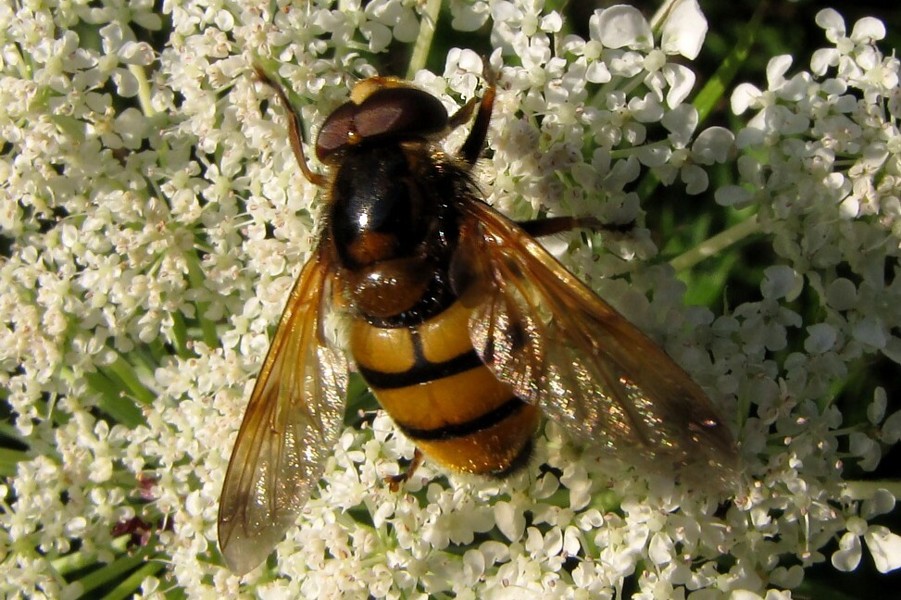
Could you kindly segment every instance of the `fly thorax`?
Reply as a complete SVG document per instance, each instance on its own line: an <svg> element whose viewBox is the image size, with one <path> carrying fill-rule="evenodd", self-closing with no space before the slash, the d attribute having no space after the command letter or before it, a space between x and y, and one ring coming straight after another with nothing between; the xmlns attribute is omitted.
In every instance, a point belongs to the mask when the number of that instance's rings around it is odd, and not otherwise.
<svg viewBox="0 0 901 600"><path fill-rule="evenodd" d="M355 308L366 316L381 319L403 314L415 309L443 277L446 250L443 246L440 225L441 196L426 192L429 173L418 172L418 164L400 144L374 147L362 146L348 150L334 178L329 222L338 258L347 276L348 290Z"/></svg>

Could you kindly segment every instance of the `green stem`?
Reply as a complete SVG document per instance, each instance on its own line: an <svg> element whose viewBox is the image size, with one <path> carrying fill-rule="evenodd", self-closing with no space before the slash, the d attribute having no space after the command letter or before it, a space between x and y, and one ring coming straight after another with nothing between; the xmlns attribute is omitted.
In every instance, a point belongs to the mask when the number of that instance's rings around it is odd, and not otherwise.
<svg viewBox="0 0 901 600"><path fill-rule="evenodd" d="M104 600L119 600L132 597L139 589L142 583L146 578L154 575L165 567L165 563L158 560L153 560L146 563L127 577L116 586L104 598Z"/></svg>
<svg viewBox="0 0 901 600"><path fill-rule="evenodd" d="M21 435L17 428L10 422L2 421L0 424L0 436L6 437L16 441L23 445L28 446L30 445L30 439Z"/></svg>
<svg viewBox="0 0 901 600"><path fill-rule="evenodd" d="M117 422L131 428L136 427L144 422L143 415L141 411L124 390L120 381L115 381L102 371L84 373L84 377L91 389L99 395L98 404L100 408Z"/></svg>
<svg viewBox="0 0 901 600"><path fill-rule="evenodd" d="M29 456L27 451L16 450L8 448L0 448L0 477L13 477L16 473L18 462L28 459Z"/></svg>
<svg viewBox="0 0 901 600"><path fill-rule="evenodd" d="M871 499L879 489L883 489L887 490L896 498L901 497L901 481L889 481L885 480L869 481L856 481L852 480L843 482L843 495L855 500L862 500Z"/></svg>
<svg viewBox="0 0 901 600"><path fill-rule="evenodd" d="M61 575L65 575L91 566L97 563L97 552L76 551L56 559L52 560L51 564L55 571ZM130 535L124 535L114 539L111 544L113 550L119 553L125 552L130 540Z"/></svg>
<svg viewBox="0 0 901 600"><path fill-rule="evenodd" d="M657 32L664 20L667 18L674 7L680 0L667 0L654 14L649 23L652 29Z"/></svg>
<svg viewBox="0 0 901 600"><path fill-rule="evenodd" d="M172 314L173 322L173 326L172 330L173 334L173 341L175 345L178 356L184 358L188 358L192 356L191 352L188 350L187 333L187 329L184 318L180 312L176 312Z"/></svg>
<svg viewBox="0 0 901 600"><path fill-rule="evenodd" d="M636 189L636 193L643 204L651 197L658 186L660 182L655 173L649 170L643 176Z"/></svg>
<svg viewBox="0 0 901 600"><path fill-rule="evenodd" d="M0 448L0 477L11 477L16 474L16 466L22 461L31 458L25 450L14 450L11 448Z"/></svg>
<svg viewBox="0 0 901 600"><path fill-rule="evenodd" d="M761 25L767 2L759 3L752 17L746 26L742 28L742 34L731 52L725 57L720 66L694 98L692 103L698 113L699 123L703 123L707 117L725 93L726 89L734 80L740 67L747 59Z"/></svg>
<svg viewBox="0 0 901 600"><path fill-rule="evenodd" d="M208 308L208 302L196 302L197 319L200 324L204 343L211 348L218 347L218 337L215 324L204 316ZM199 259L196 252L189 252L185 254L188 270L188 274L191 287L197 289L202 289L204 285L205 277L201 267Z"/></svg>
<svg viewBox="0 0 901 600"><path fill-rule="evenodd" d="M656 141L652 141L639 145L613 150L610 151L610 158L614 160L625 158L641 150L652 148L668 148L671 144L666 140L658 140Z"/></svg>
<svg viewBox="0 0 901 600"><path fill-rule="evenodd" d="M143 404L151 404L156 396L141 382L134 366L119 355L113 363L108 367L111 372L122 381L131 395Z"/></svg>
<svg viewBox="0 0 901 600"><path fill-rule="evenodd" d="M706 240L694 248L672 259L669 264L678 272L689 269L700 262L751 235L760 231L758 218L754 215L749 218Z"/></svg>
<svg viewBox="0 0 901 600"><path fill-rule="evenodd" d="M132 555L122 555L110 563L78 579L83 595L88 598L91 591L95 590L120 578L124 578L137 567L146 561L151 552L151 546L144 546Z"/></svg>
<svg viewBox="0 0 901 600"><path fill-rule="evenodd" d="M139 65L129 65L128 69L136 79L138 84L138 93L137 97L142 110L146 117L151 118L157 114L152 105L151 90L150 85L143 67Z"/></svg>
<svg viewBox="0 0 901 600"><path fill-rule="evenodd" d="M420 28L418 36L415 42L406 75L406 79L412 79L418 71L425 67L431 47L435 32L441 6L441 0L427 0L420 24Z"/></svg>

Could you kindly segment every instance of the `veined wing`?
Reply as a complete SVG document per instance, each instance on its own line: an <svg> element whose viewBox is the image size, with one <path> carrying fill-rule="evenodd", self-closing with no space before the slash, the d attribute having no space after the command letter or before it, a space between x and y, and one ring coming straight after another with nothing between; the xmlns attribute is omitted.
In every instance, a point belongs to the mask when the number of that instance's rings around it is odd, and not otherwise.
<svg viewBox="0 0 901 600"><path fill-rule="evenodd" d="M321 476L325 462L336 442L342 421L347 383L347 363L344 354L332 345L324 328L333 271L323 243L303 269L291 293L252 393L233 450L224 483L219 506L218 533L221 552L231 570L239 575L249 571L265 559L295 520Z"/></svg>
<svg viewBox="0 0 901 600"><path fill-rule="evenodd" d="M663 472L697 465L716 488L733 480L737 461L734 440L701 388L656 344L587 287L519 227L482 202L474 201L460 204L464 214L459 245L452 267L452 278L465 303L475 308L470 320L470 336L477 353L499 379L511 385L519 397L538 406L579 440L615 450L632 462L650 463Z"/></svg>

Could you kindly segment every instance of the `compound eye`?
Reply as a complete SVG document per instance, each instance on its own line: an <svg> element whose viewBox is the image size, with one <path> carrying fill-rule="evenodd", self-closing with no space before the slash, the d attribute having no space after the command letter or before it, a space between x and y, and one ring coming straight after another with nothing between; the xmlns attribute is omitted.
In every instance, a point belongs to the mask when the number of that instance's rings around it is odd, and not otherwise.
<svg viewBox="0 0 901 600"><path fill-rule="evenodd" d="M384 135L413 136L426 135L442 131L447 126L448 116L442 103L434 96L424 91L413 88L384 88L373 92L361 105L354 121L358 132L364 139Z"/></svg>
<svg viewBox="0 0 901 600"><path fill-rule="evenodd" d="M318 135L316 146L317 159L324 162L334 153L347 147L366 141L383 140L387 138L405 138L424 137L444 130L448 122L448 115L442 103L429 93L411 87L388 87L375 90L358 105L351 102L346 103L338 108L327 118Z"/></svg>

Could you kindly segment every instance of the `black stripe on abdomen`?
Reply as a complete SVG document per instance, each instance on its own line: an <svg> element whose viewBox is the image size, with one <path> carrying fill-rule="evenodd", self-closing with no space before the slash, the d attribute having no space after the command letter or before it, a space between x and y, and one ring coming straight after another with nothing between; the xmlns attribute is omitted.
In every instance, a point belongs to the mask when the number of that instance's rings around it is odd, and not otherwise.
<svg viewBox="0 0 901 600"><path fill-rule="evenodd" d="M489 411L469 421L447 425L431 429L421 429L408 427L394 420L403 433L412 440L446 440L465 437L494 426L522 410L526 404L516 396L512 396L509 400Z"/></svg>
<svg viewBox="0 0 901 600"><path fill-rule="evenodd" d="M475 350L470 350L444 362L438 363L427 362L418 354L415 365L406 371L393 373L381 371L358 365L358 370L370 387L377 389L394 389L413 386L458 374L483 365Z"/></svg>

